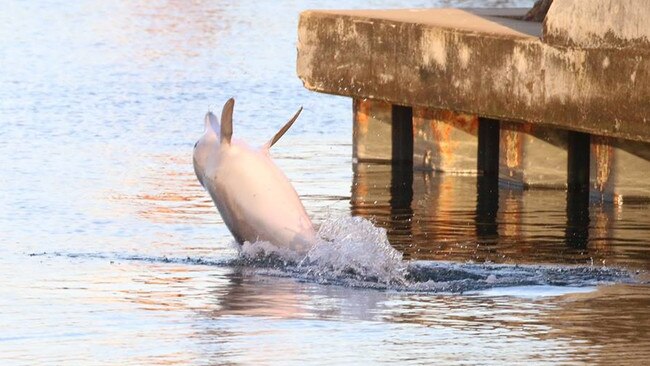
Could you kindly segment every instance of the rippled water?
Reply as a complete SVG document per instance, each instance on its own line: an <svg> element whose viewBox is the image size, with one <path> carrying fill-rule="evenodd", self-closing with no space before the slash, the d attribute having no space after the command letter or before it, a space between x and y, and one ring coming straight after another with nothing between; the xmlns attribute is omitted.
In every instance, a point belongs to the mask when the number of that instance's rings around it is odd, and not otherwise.
<svg viewBox="0 0 650 366"><path fill-rule="evenodd" d="M4 364L347 364L351 363L470 364L641 364L650 357L650 294L646 270L650 269L650 208L646 205L600 206L567 210L564 191L501 191L497 199L476 186L476 178L418 172L405 174L380 165L351 164L351 100L305 91L295 74L295 45L298 12L310 8L461 6L529 6L532 1L419 1L323 2L133 1L25 2L4 0L0 14L0 362ZM281 256L259 256L260 242L240 254L207 195L196 181L191 165L191 148L202 131L202 117L208 108L217 109L230 96L236 97L235 134L253 143L264 143L301 104L306 108L296 124L273 149L273 157L294 183L314 221L336 249L321 245L307 260L297 262Z"/></svg>

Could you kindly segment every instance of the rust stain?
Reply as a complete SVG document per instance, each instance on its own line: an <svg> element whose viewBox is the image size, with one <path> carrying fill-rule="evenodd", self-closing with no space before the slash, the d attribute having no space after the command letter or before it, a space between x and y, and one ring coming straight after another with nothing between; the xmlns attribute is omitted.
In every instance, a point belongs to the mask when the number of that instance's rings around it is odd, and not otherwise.
<svg viewBox="0 0 650 366"><path fill-rule="evenodd" d="M598 190L600 193L604 193L607 189L609 185L614 157L614 149L610 143L610 138L602 136L592 136L591 150L593 158L595 161L594 184L594 188Z"/></svg>
<svg viewBox="0 0 650 366"><path fill-rule="evenodd" d="M355 101L355 121L360 133L365 135L368 131L369 118L370 114L371 106L371 102L367 99L360 99Z"/></svg>
<svg viewBox="0 0 650 366"><path fill-rule="evenodd" d="M506 166L511 170L515 170L520 168L521 164L521 136L518 131L510 130L504 130L505 144L505 153Z"/></svg>
<svg viewBox="0 0 650 366"><path fill-rule="evenodd" d="M501 167L506 169L509 177L517 179L522 179L521 175L523 171L524 147L524 133L531 130L530 128L523 124L515 123L502 122L500 136L500 161Z"/></svg>
<svg viewBox="0 0 650 366"><path fill-rule="evenodd" d="M458 147L459 143L453 140L452 134L453 130L453 126L445 121L433 120L431 122L431 130L433 133L437 142L438 151L441 158L440 160L440 164L443 168L453 165L454 157L454 150Z"/></svg>
<svg viewBox="0 0 650 366"><path fill-rule="evenodd" d="M428 166L436 170L454 170L457 158L456 154L464 139L459 133L466 133L474 136L478 136L478 116L460 113L449 110L428 108L426 107L413 107L413 130L414 136L426 142L427 148L422 152L423 166Z"/></svg>
<svg viewBox="0 0 650 366"><path fill-rule="evenodd" d="M455 115L454 122L455 127L473 135L478 135L478 116L461 113Z"/></svg>
<svg viewBox="0 0 650 366"><path fill-rule="evenodd" d="M520 131L528 134L532 134L533 133L535 129L535 125L534 125L531 123L524 123L522 124L518 124L518 127Z"/></svg>

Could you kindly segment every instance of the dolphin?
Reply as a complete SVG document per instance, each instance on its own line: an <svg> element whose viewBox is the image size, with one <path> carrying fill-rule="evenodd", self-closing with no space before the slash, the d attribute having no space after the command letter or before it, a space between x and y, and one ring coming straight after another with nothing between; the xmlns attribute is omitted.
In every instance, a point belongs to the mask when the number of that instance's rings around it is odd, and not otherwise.
<svg viewBox="0 0 650 366"><path fill-rule="evenodd" d="M204 133L194 146L193 157L194 170L201 185L207 190L227 227L238 243L262 241L268 241L277 247L290 249L300 254L306 254L316 241L316 234L312 223L297 193L287 178L270 157L269 149L278 141L297 119L302 110L302 106L297 112L266 144L259 148L251 148L245 142L232 138L234 98L230 98L224 105L220 124L214 113L208 112L205 116L205 124Z"/></svg>

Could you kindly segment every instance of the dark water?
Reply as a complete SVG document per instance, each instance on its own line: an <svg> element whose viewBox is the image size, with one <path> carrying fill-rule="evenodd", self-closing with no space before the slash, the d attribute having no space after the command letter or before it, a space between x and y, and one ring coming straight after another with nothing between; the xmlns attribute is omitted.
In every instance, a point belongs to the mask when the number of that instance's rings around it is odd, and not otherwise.
<svg viewBox="0 0 650 366"><path fill-rule="evenodd" d="M494 186L478 177L445 175L440 173L403 171L388 165L367 164L359 163L354 166L352 193L352 214L367 217L386 229L391 243L411 259L467 261L505 263L557 263L623 267L642 270L650 270L650 206L646 204L628 204L622 205L568 201L566 191L550 190L520 190Z"/></svg>
<svg viewBox="0 0 650 366"><path fill-rule="evenodd" d="M298 12L310 8L368 8L442 6L529 6L532 1L381 1L366 2L96 1L4 1L0 7L0 364L358 364L362 363L451 364L643 364L650 356L650 293L647 281L650 213L648 205L568 207L564 191L509 191L478 184L475 177L392 171L388 166L351 164L351 100L307 92L295 75L295 47ZM195 179L191 164L192 146L202 131L202 117L208 108L217 109L231 95L237 98L234 133L252 143L264 143L300 104L306 108L298 122L273 149L273 157L294 183L310 215L333 245L319 248L308 261L292 262L282 257L256 257L257 245L241 256L210 200Z"/></svg>

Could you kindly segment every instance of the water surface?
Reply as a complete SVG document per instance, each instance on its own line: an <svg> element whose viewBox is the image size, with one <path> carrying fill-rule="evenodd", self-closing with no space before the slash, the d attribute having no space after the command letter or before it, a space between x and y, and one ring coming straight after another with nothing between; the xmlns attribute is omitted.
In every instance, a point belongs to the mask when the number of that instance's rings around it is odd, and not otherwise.
<svg viewBox="0 0 650 366"><path fill-rule="evenodd" d="M643 277L650 266L650 212L647 205L594 205L587 211L568 210L564 191L501 191L497 199L487 199L474 178L420 172L405 175L386 166L351 163L351 100L305 91L295 74L295 47L298 12L310 8L369 8L444 6L530 6L531 1L400 1L330 2L136 1L23 2L3 1L0 22L0 262L0 354L1 364L347 364L351 363L458 364L641 364L650 357L650 293ZM316 263L286 263L242 258L207 195L196 181L191 165L191 148L202 131L202 117L209 108L217 111L230 96L236 97L235 134L254 144L267 141L301 104L306 108L299 120L273 149L273 157L294 183L311 217L320 226L339 222L364 245L358 247L338 236L345 257L324 249ZM381 232L348 219L352 216L370 219Z"/></svg>

